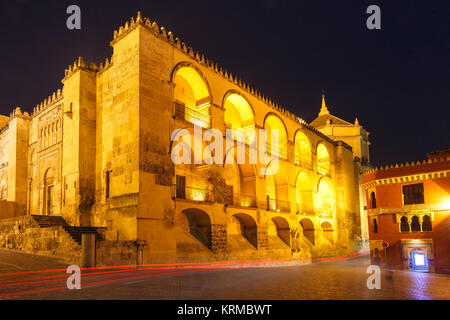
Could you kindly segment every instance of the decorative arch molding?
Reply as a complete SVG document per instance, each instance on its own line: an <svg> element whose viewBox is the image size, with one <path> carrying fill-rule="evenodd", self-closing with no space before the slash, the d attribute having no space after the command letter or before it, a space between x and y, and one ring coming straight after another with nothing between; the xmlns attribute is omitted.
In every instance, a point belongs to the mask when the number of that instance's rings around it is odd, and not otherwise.
<svg viewBox="0 0 450 320"><path fill-rule="evenodd" d="M255 110L252 104L245 94L244 94L238 90L234 89L229 89L224 95L222 99L221 107L224 109L225 109L225 103L228 97L231 95L235 94L240 96L244 99L245 99L249 106L252 112L253 116L254 119L256 114L255 111Z"/></svg>
<svg viewBox="0 0 450 320"><path fill-rule="evenodd" d="M289 132L284 121L283 120L281 116L274 112L270 111L265 115L262 128L265 128L266 126L267 119L271 116L275 116L276 117L280 120L284 127L285 133L286 133L287 143L289 140Z"/></svg>
<svg viewBox="0 0 450 320"><path fill-rule="evenodd" d="M171 73L170 80L169 84L173 86L175 78L176 75L181 68L191 68L195 70L204 82L208 91L209 98L211 103L213 102L213 97L211 89L208 81L206 77L198 67L192 63L187 61L183 61L183 62L178 63L173 69Z"/></svg>

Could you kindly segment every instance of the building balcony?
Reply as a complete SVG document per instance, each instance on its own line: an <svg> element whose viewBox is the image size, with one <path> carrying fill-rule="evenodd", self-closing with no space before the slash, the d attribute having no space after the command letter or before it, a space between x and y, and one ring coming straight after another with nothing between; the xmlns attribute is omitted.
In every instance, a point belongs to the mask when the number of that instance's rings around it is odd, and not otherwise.
<svg viewBox="0 0 450 320"><path fill-rule="evenodd" d="M274 199L267 197L267 210L281 212L290 212L291 210L290 202L276 199Z"/></svg>
<svg viewBox="0 0 450 320"><path fill-rule="evenodd" d="M315 215L314 211L312 207L308 208L306 208L302 205L304 204L296 203L297 213L299 215L309 216L313 216Z"/></svg>
<svg viewBox="0 0 450 320"><path fill-rule="evenodd" d="M308 161L304 156L300 155L295 155L295 165L304 167L311 170L312 169L312 165L311 161Z"/></svg>
<svg viewBox="0 0 450 320"><path fill-rule="evenodd" d="M278 158L287 160L288 158L288 154L287 149L288 141L286 140L280 140L278 143L273 145L274 149L273 153L272 150L272 145L271 141L267 141L267 153L273 156Z"/></svg>
<svg viewBox="0 0 450 320"><path fill-rule="evenodd" d="M195 125L199 126L203 128L210 128L211 124L211 120L209 114L205 113L199 112L199 110L195 110L186 106L183 104L176 101L174 104L174 116L175 118L187 121ZM201 110L207 110L205 107Z"/></svg>
<svg viewBox="0 0 450 320"><path fill-rule="evenodd" d="M205 188L201 188L189 187L187 186L183 188L175 185L176 190L175 193L175 198L178 199L193 201L200 202L213 202L213 198L212 193L209 189Z"/></svg>
<svg viewBox="0 0 450 320"><path fill-rule="evenodd" d="M233 199L233 201L231 205L238 207L247 208L256 208L258 207L257 202L257 198L254 196L244 195L238 194L234 194Z"/></svg>
<svg viewBox="0 0 450 320"><path fill-rule="evenodd" d="M249 145L255 142L256 142L256 131L254 125L246 126L248 127L238 128L234 128L229 125L230 124L225 124L225 131L228 130L232 130L232 138L233 140L244 144Z"/></svg>

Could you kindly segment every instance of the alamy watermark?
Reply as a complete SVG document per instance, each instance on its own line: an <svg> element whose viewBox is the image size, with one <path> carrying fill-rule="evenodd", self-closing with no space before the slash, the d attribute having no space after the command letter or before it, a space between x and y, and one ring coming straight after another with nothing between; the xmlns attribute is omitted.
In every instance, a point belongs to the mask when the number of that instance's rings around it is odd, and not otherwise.
<svg viewBox="0 0 450 320"><path fill-rule="evenodd" d="M71 290L77 289L77 290L81 289L81 272L80 267L75 265L72 265L68 267L66 272L67 274L71 274L68 278L66 284L68 289Z"/></svg>
<svg viewBox="0 0 450 320"><path fill-rule="evenodd" d="M282 156L286 151L287 145L280 145L279 133L279 129L270 129L270 131L264 129L241 131L243 130L227 129L225 136L225 147L223 140L223 132L217 129L210 129L203 131L202 127L198 126L194 126L194 131L193 136L188 129L179 129L174 131L171 137L172 144L171 155L171 159L175 165L186 164L217 164L221 165L226 164L260 164L266 166L260 169L261 175L273 175L277 173L279 168L279 156ZM270 136L270 143L268 140L268 133ZM246 145L248 145L248 153L246 150ZM270 148L270 154L267 152ZM203 146L208 143L206 147Z"/></svg>
<svg viewBox="0 0 450 320"><path fill-rule="evenodd" d="M81 28L81 10L79 6L75 5L71 5L67 8L66 13L71 15L67 18L66 25L69 30L80 30Z"/></svg>

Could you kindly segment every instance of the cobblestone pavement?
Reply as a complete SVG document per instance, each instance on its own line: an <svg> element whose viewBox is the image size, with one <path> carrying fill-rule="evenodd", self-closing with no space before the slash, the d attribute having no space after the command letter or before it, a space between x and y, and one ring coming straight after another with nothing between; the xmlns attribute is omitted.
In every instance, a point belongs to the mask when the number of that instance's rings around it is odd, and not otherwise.
<svg viewBox="0 0 450 320"><path fill-rule="evenodd" d="M68 265L54 259L0 250L0 299L187 299L224 299L228 300L269 299L450 299L450 275L419 273L399 270L393 271L393 276L389 277L386 271L382 271L380 290L368 290L366 284L369 275L366 271L369 261L367 256L348 260L318 263L310 265L254 267L240 268L212 268L194 267L133 270L94 270L82 275L82 290L72 290L64 289L67 277L63 269ZM52 273L38 274L22 274L28 270L40 269L61 269ZM21 272L13 276L11 272Z"/></svg>

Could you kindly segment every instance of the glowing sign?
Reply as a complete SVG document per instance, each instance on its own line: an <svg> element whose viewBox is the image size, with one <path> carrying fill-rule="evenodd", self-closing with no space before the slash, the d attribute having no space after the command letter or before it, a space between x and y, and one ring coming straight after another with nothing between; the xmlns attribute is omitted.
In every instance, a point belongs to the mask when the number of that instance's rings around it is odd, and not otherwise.
<svg viewBox="0 0 450 320"><path fill-rule="evenodd" d="M414 256L414 261L416 266L425 266L425 255L422 253L415 253Z"/></svg>

